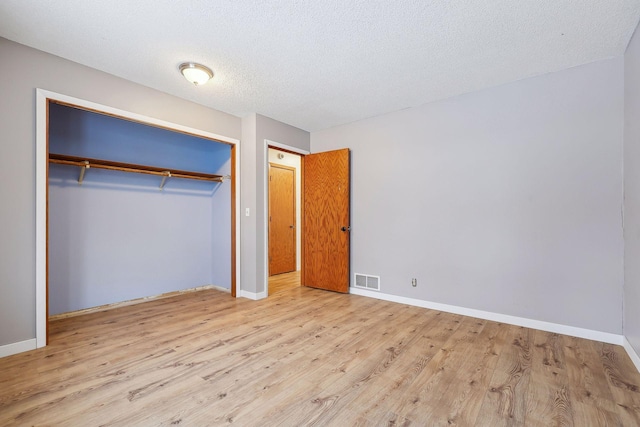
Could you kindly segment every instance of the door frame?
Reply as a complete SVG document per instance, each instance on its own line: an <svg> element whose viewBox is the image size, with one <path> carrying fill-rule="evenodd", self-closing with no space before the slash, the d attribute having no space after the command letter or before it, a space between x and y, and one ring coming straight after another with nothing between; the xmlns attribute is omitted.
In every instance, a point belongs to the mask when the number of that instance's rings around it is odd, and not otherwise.
<svg viewBox="0 0 640 427"><path fill-rule="evenodd" d="M199 137L231 145L231 187L232 199L231 208L232 212L231 219L231 294L235 296L237 283L240 283L240 232L240 205L239 184L240 168L238 151L240 140L148 116L38 88L36 92L36 228L36 301L36 348L47 346L48 310L48 132L48 106L51 101L98 113L176 132Z"/></svg>
<svg viewBox="0 0 640 427"><path fill-rule="evenodd" d="M269 242L268 229L268 223L269 169L268 149L272 148L296 154L301 156L301 197L303 200L304 177L304 156L310 154L310 151L305 150L292 146L268 139L263 139L264 179L264 183L263 192L264 196L263 215L264 244L263 249L263 265L264 277L262 277L264 293L260 296L264 298L268 297L268 280L269 276L268 269ZM299 224L302 241L300 253L301 261L301 282L304 283L304 234L303 221ZM304 205L300 199L301 207L301 217L304 218Z"/></svg>

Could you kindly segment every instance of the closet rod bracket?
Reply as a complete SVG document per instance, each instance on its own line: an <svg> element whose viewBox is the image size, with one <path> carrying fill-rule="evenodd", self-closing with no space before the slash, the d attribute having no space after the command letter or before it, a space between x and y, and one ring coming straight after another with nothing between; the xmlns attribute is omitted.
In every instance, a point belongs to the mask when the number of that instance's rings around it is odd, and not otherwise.
<svg viewBox="0 0 640 427"><path fill-rule="evenodd" d="M159 190L162 191L166 183L167 178L171 177L171 172L169 171L165 171L160 185Z"/></svg>
<svg viewBox="0 0 640 427"><path fill-rule="evenodd" d="M78 184L80 185L82 184L84 179L85 171L90 168L90 164L89 161L83 161L84 165L80 166L80 174L78 180Z"/></svg>

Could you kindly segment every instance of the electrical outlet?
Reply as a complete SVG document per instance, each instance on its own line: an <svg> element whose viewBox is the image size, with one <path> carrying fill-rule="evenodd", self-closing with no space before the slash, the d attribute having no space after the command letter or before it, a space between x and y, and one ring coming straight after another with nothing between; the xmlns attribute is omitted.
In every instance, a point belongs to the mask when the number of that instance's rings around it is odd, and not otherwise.
<svg viewBox="0 0 640 427"><path fill-rule="evenodd" d="M411 284L413 287L417 287L417 278L412 278L411 283Z"/></svg>

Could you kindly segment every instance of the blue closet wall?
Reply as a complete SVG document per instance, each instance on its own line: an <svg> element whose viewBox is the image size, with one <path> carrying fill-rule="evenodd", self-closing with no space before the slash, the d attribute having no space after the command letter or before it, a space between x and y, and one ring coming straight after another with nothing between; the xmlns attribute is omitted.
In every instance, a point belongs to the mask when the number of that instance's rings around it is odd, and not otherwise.
<svg viewBox="0 0 640 427"><path fill-rule="evenodd" d="M78 185L79 167L49 164L49 313L55 314L210 284L229 288L231 277L231 248L230 181L218 183L169 178L163 190L159 190L161 177L149 175L94 169L87 169L82 185ZM49 152L130 163L226 175L230 173L230 146L208 140L52 103L49 113Z"/></svg>

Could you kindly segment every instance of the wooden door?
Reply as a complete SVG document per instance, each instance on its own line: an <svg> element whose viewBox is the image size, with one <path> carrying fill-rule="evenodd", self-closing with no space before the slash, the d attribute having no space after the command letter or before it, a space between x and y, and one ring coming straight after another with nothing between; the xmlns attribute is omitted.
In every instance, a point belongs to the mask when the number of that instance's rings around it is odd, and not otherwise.
<svg viewBox="0 0 640 427"><path fill-rule="evenodd" d="M283 165L269 164L269 276L296 271L296 212L295 169Z"/></svg>
<svg viewBox="0 0 640 427"><path fill-rule="evenodd" d="M304 245L303 285L316 288L346 293L349 291L350 201L350 153L348 149L332 151L304 156Z"/></svg>

